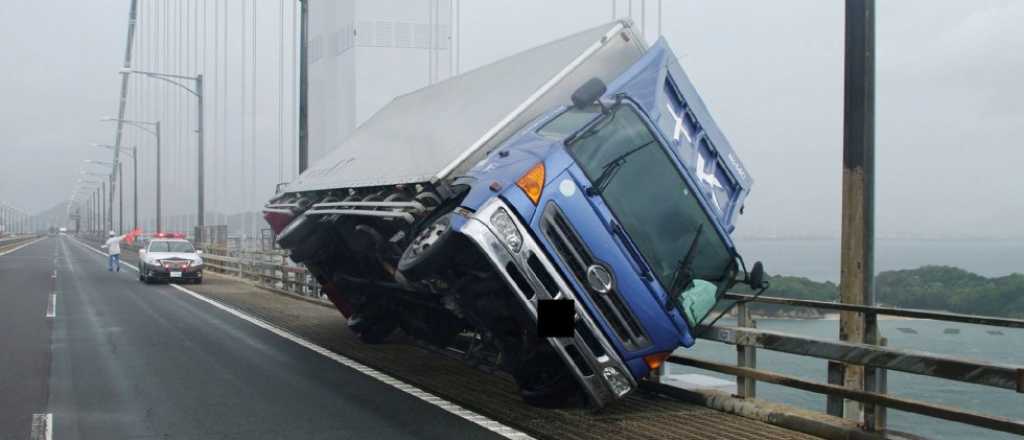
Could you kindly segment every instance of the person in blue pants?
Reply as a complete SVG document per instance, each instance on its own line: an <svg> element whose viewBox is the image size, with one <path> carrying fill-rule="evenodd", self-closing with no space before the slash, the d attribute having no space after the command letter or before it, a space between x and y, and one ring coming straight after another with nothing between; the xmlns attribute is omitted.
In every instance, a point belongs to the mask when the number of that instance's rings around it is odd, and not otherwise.
<svg viewBox="0 0 1024 440"><path fill-rule="evenodd" d="M125 235L117 236L114 231L110 231L108 239L102 247L107 249L108 257L108 271L120 271L120 241L124 239Z"/></svg>

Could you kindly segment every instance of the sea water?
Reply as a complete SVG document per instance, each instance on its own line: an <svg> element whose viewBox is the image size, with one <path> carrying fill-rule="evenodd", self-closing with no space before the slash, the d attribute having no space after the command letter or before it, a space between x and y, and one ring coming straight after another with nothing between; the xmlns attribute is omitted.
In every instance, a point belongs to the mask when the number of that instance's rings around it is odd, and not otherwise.
<svg viewBox="0 0 1024 440"><path fill-rule="evenodd" d="M1024 369L1024 329L1017 329L923 320L887 319L883 317L879 324L881 335L888 339L888 346L994 363L1009 364ZM1002 276L1011 273L1024 273L1024 240L879 240L876 244L876 267L879 271L916 268L925 265L951 265L986 276ZM888 391L894 396L923 401L1024 421L1024 395L1010 390L891 371L888 375ZM749 264L756 260L763 260L769 273L802 276L818 281L839 281L839 240L746 240L737 243ZM889 428L937 439L1010 439L1019 437L948 421L889 409ZM827 382L827 361L763 350L757 352L757 368L823 383ZM838 340L838 322L833 315L832 319L808 320L757 319L758 328L816 338ZM788 404L816 411L825 411L826 396L759 382L756 390L759 398ZM677 351L681 354L736 365L736 350L734 346L699 339L694 348ZM698 373L735 381L733 377L681 366L669 366L669 374ZM735 325L735 321L725 317L720 324Z"/></svg>
<svg viewBox="0 0 1024 440"><path fill-rule="evenodd" d="M958 267L988 277L1003 276L1013 273L1024 273L1024 240L936 240L880 239L875 243L875 266L877 271L912 269L927 265L942 265ZM756 239L737 239L737 247L749 265L758 260L763 261L768 274L801 276L817 281L827 281L838 282L840 270L840 244L838 239L803 240Z"/></svg>
<svg viewBox="0 0 1024 440"><path fill-rule="evenodd" d="M1024 329L1001 328L935 321L898 319L879 321L880 332L888 340L888 347L914 350L1024 367ZM1009 390L930 377L890 371L888 375L888 390L891 395L1020 420L1024 420L1024 395ZM889 428L932 438L968 439L1007 439L1020 437L976 428L966 425L889 409ZM827 360L780 353L761 349L757 351L757 367L763 370L781 373L823 383L827 383ZM757 319L758 328L823 339L838 340L838 321L834 319L803 320ZM757 397L817 411L825 411L826 400L824 395L763 383L757 383ZM693 348L677 350L677 354L736 365L737 354L735 346L699 339ZM670 366L667 374L698 373L735 381L734 377L682 366ZM736 325L734 320L723 318L719 324ZM945 329L959 329L959 334L948 334ZM987 330L998 330L1002 335L990 335ZM914 334L902 329L911 329Z"/></svg>

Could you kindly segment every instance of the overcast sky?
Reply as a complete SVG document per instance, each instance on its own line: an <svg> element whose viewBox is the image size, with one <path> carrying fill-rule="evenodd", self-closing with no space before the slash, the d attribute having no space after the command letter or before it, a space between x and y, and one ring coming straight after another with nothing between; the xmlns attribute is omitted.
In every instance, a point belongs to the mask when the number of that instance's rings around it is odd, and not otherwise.
<svg viewBox="0 0 1024 440"><path fill-rule="evenodd" d="M976 236L1024 236L1024 179L1017 169L1024 164L1024 148L1019 133L1024 126L1024 88L1018 82L1024 75L1024 1L878 1L877 42L877 226L879 235L949 237ZM841 179L843 5L841 1L663 1L663 33L756 181L737 231L742 235L838 235ZM68 198L84 158L110 158L101 150L90 150L88 142L113 142L113 125L96 122L101 116L117 114L118 69L123 56L128 0L7 1L0 11L0 70L4 75L0 85L0 201L32 211L47 208ZM611 19L611 0L475 2L463 0L462 5L462 66L464 70ZM277 170L276 144L258 133L250 141L267 148L254 158L271 174ZM263 171L249 172L249 181L262 180L241 204L256 207L270 192L276 178L259 179ZM274 129L278 112L262 110L255 120L260 129ZM647 38L651 42L657 35L652 13L648 21ZM278 2L256 2L273 14ZM639 23L639 0L634 0L634 19ZM192 199L182 196L179 202L184 210ZM220 167L217 172L238 173L236 168ZM234 197L220 194L224 206ZM621 16L628 1L619 0ZM277 73L276 65L260 68ZM658 2L648 0L649 13ZM260 21L260 30L273 23Z"/></svg>

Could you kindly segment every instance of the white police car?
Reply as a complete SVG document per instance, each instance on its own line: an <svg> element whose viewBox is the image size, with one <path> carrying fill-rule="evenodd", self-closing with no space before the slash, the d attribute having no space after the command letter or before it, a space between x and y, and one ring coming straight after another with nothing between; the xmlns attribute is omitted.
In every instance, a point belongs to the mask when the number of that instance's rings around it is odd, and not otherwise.
<svg viewBox="0 0 1024 440"><path fill-rule="evenodd" d="M139 250L139 280L146 283L160 281L186 283L190 282L198 284L202 282L203 268L202 251L195 249L191 242L182 238L157 236L150 240L144 248Z"/></svg>

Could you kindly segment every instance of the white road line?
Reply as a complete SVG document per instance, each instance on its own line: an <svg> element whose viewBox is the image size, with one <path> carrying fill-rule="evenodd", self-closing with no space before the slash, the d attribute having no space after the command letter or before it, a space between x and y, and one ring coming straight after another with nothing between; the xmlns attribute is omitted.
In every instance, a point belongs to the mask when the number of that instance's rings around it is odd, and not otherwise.
<svg viewBox="0 0 1024 440"><path fill-rule="evenodd" d="M51 412L46 414L33 414L31 434L30 440L52 440L52 420L53 416Z"/></svg>
<svg viewBox="0 0 1024 440"><path fill-rule="evenodd" d="M46 238L47 237L41 237L36 239L35 239L11 249L6 251L0 252L0 256L3 256L9 254L18 250L25 247L40 241Z"/></svg>
<svg viewBox="0 0 1024 440"><path fill-rule="evenodd" d="M50 295L46 313L46 318L54 318L56 311L56 291Z"/></svg>
<svg viewBox="0 0 1024 440"><path fill-rule="evenodd" d="M482 415L414 386L401 381L385 373L372 368L330 350L265 321L247 314L232 307L176 284L170 284L170 286L195 298L210 304L228 313L321 355L340 364L355 370L392 387L433 405L506 438L520 440L534 439L530 435ZM103 252L84 243L78 242L87 248L101 255L105 255ZM137 271L137 267L127 263L122 263Z"/></svg>
<svg viewBox="0 0 1024 440"><path fill-rule="evenodd" d="M218 301L209 298L176 284L171 284L172 287L192 296L197 299L204 301L224 311L284 338L336 362L353 369L406 393L507 438L514 439L533 439L529 435L453 403L409 384L405 383L386 374L311 342L260 319L251 316Z"/></svg>

